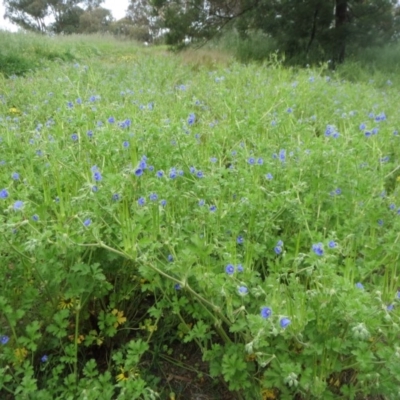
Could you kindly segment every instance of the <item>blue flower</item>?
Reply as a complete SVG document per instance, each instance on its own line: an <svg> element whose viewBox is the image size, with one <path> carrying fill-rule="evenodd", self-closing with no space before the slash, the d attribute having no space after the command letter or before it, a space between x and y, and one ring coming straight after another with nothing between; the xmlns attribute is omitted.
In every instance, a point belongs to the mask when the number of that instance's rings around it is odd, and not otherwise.
<svg viewBox="0 0 400 400"><path fill-rule="evenodd" d="M165 207L167 203L168 202L164 199L160 201L161 206Z"/></svg>
<svg viewBox="0 0 400 400"><path fill-rule="evenodd" d="M379 226L383 226L384 222L382 219L378 219L377 223L378 223Z"/></svg>
<svg viewBox="0 0 400 400"><path fill-rule="evenodd" d="M243 236L239 235L237 238L237 242L238 244L242 244L244 243L244 239Z"/></svg>
<svg viewBox="0 0 400 400"><path fill-rule="evenodd" d="M172 255L170 253L167 258L168 262L173 262L174 259Z"/></svg>
<svg viewBox="0 0 400 400"><path fill-rule="evenodd" d="M15 202L13 208L15 209L13 210L18 210L22 209L24 204L23 201L18 200L18 201Z"/></svg>
<svg viewBox="0 0 400 400"><path fill-rule="evenodd" d="M102 180L102 176L100 172L98 171L97 171L93 173L93 179L96 181L100 181Z"/></svg>
<svg viewBox="0 0 400 400"><path fill-rule="evenodd" d="M90 218L89 218L87 219L83 222L83 225L86 227L88 227L91 223L92 222Z"/></svg>
<svg viewBox="0 0 400 400"><path fill-rule="evenodd" d="M156 201L158 198L157 194L153 193L152 192L149 196L150 200L152 201Z"/></svg>
<svg viewBox="0 0 400 400"><path fill-rule="evenodd" d="M82 101L79 97L77 100L76 98L76 103L80 105L81 103L82 105Z"/></svg>
<svg viewBox="0 0 400 400"><path fill-rule="evenodd" d="M15 180L19 180L20 176L19 173L15 172L13 173L12 174L12 179Z"/></svg>
<svg viewBox="0 0 400 400"><path fill-rule="evenodd" d="M146 170L147 164L145 160L141 160L139 163L139 168L144 170L145 168Z"/></svg>
<svg viewBox="0 0 400 400"><path fill-rule="evenodd" d="M359 282L355 284L356 288L357 288L361 290L365 289L364 288L364 285L363 287L362 283Z"/></svg>
<svg viewBox="0 0 400 400"><path fill-rule="evenodd" d="M164 172L160 170L158 171L157 171L156 175L158 178L162 178L164 174Z"/></svg>
<svg viewBox="0 0 400 400"><path fill-rule="evenodd" d="M238 289L238 293L243 296L247 294L248 292L248 290L246 286L240 286Z"/></svg>
<svg viewBox="0 0 400 400"><path fill-rule="evenodd" d="M177 173L175 168L172 168L170 171L169 175L170 179L175 179L177 177Z"/></svg>
<svg viewBox="0 0 400 400"><path fill-rule="evenodd" d="M274 247L274 250L277 255L280 255L282 252L282 247L277 245L277 246Z"/></svg>
<svg viewBox="0 0 400 400"><path fill-rule="evenodd" d="M369 137L373 134L369 131L365 131L364 135L367 137Z"/></svg>
<svg viewBox="0 0 400 400"><path fill-rule="evenodd" d="M217 208L215 205L213 205L209 207L210 212L215 212Z"/></svg>
<svg viewBox="0 0 400 400"><path fill-rule="evenodd" d="M323 245L322 243L312 244L312 249L316 255L321 256L324 254Z"/></svg>
<svg viewBox="0 0 400 400"><path fill-rule="evenodd" d="M280 319L280 324L281 328L285 329L286 328L291 324L291 320L288 318L285 317Z"/></svg>
<svg viewBox="0 0 400 400"><path fill-rule="evenodd" d="M335 241L331 240L328 245L330 247L328 248L333 248L337 247L337 243Z"/></svg>
<svg viewBox="0 0 400 400"><path fill-rule="evenodd" d="M263 159L262 158L258 158L257 160L257 164L259 165L263 165Z"/></svg>
<svg viewBox="0 0 400 400"><path fill-rule="evenodd" d="M217 162L217 158L215 157L211 157L210 160L210 162L215 163Z"/></svg>
<svg viewBox="0 0 400 400"><path fill-rule="evenodd" d="M98 187L95 185L93 185L91 189L93 192L97 192L98 191Z"/></svg>
<svg viewBox="0 0 400 400"><path fill-rule="evenodd" d="M373 128L372 130L372 134L375 135L379 132L378 128Z"/></svg>
<svg viewBox="0 0 400 400"><path fill-rule="evenodd" d="M115 122L115 118L113 117L109 117L108 120L109 123L114 123Z"/></svg>
<svg viewBox="0 0 400 400"><path fill-rule="evenodd" d="M32 220L36 222L39 220L39 216L36 214L35 213L32 217Z"/></svg>
<svg viewBox="0 0 400 400"><path fill-rule="evenodd" d="M255 163L255 158L254 157L250 157L248 160L248 162L250 165L254 165Z"/></svg>
<svg viewBox="0 0 400 400"><path fill-rule="evenodd" d="M267 173L265 176L266 179L268 180L272 180L273 179L273 175L271 173Z"/></svg>
<svg viewBox="0 0 400 400"><path fill-rule="evenodd" d="M188 121L187 119L188 125L193 125L195 122L196 118L194 113L190 113L192 114L189 114Z"/></svg>
<svg viewBox="0 0 400 400"><path fill-rule="evenodd" d="M139 168L137 168L134 172L134 174L138 177L142 176L143 174L143 169Z"/></svg>
<svg viewBox="0 0 400 400"><path fill-rule="evenodd" d="M9 337L5 335L4 335L0 337L0 343L3 345L7 344L9 340Z"/></svg>
<svg viewBox="0 0 400 400"><path fill-rule="evenodd" d="M327 125L325 132L325 136L329 137L330 136L335 132L335 127L331 125Z"/></svg>
<svg viewBox="0 0 400 400"><path fill-rule="evenodd" d="M128 141L124 141L123 143L123 147L126 148L130 147L129 146L129 142Z"/></svg>
<svg viewBox="0 0 400 400"><path fill-rule="evenodd" d="M232 275L234 273L235 269L233 265L232 264L228 264L225 269L225 270L228 275Z"/></svg>
<svg viewBox="0 0 400 400"><path fill-rule="evenodd" d="M365 130L366 128L366 124L365 123L361 123L359 127L360 130Z"/></svg>
<svg viewBox="0 0 400 400"><path fill-rule="evenodd" d="M199 178L203 178L204 176L203 172L201 171L197 171L196 176Z"/></svg>
<svg viewBox="0 0 400 400"><path fill-rule="evenodd" d="M120 195L118 193L114 193L116 194L113 194L112 199L114 201L118 201L120 199Z"/></svg>
<svg viewBox="0 0 400 400"><path fill-rule="evenodd" d="M283 242L284 241L280 240L277 242L277 246L281 246L282 247L283 246Z"/></svg>
<svg viewBox="0 0 400 400"><path fill-rule="evenodd" d="M181 290L181 285L178 283L177 282L174 286L174 289L177 290Z"/></svg>
<svg viewBox="0 0 400 400"><path fill-rule="evenodd" d="M195 167L191 166L189 169L192 174L194 174L196 171Z"/></svg>
<svg viewBox="0 0 400 400"><path fill-rule="evenodd" d="M394 308L394 304L389 304L387 307L387 311L389 311L389 312L393 310Z"/></svg>
<svg viewBox="0 0 400 400"><path fill-rule="evenodd" d="M78 135L75 133L71 135L71 139L74 141L77 141L78 139Z"/></svg>
<svg viewBox="0 0 400 400"><path fill-rule="evenodd" d="M198 205L200 206L204 206L205 202L205 200L201 199L200 201L199 199Z"/></svg>
<svg viewBox="0 0 400 400"><path fill-rule="evenodd" d="M140 197L137 202L138 202L138 205L141 206L145 205L145 199L144 197Z"/></svg>
<svg viewBox="0 0 400 400"><path fill-rule="evenodd" d="M93 131L92 130L88 130L87 133L87 135L90 139L93 135Z"/></svg>
<svg viewBox="0 0 400 400"><path fill-rule="evenodd" d="M47 355L43 355L41 358L41 362L44 363L46 363L48 360L48 356Z"/></svg>
<svg viewBox="0 0 400 400"><path fill-rule="evenodd" d="M339 188L338 187L335 191L336 196L337 195L340 195L342 192L343 191Z"/></svg>
<svg viewBox="0 0 400 400"><path fill-rule="evenodd" d="M286 155L286 150L283 149L279 151L279 159L283 162L285 161Z"/></svg>
<svg viewBox="0 0 400 400"><path fill-rule="evenodd" d="M266 319L270 317L272 314L272 309L269 307L263 307L261 310L260 315L261 313L262 318Z"/></svg>
<svg viewBox="0 0 400 400"><path fill-rule="evenodd" d="M243 264L238 264L237 267L236 266L238 272L242 273L244 270L243 266L241 265Z"/></svg>
<svg viewBox="0 0 400 400"><path fill-rule="evenodd" d="M8 195L9 195L7 190L6 189L2 189L0 192L0 198L3 198L4 199L8 197Z"/></svg>

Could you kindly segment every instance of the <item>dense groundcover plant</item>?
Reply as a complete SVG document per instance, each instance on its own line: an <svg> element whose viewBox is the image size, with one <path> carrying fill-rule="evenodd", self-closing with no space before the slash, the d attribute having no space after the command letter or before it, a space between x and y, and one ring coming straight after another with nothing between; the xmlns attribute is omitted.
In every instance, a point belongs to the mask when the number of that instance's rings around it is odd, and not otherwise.
<svg viewBox="0 0 400 400"><path fill-rule="evenodd" d="M163 346L198 346L209 365L210 376L225 381L233 397L252 399L366 398L372 396L398 399L400 373L398 267L400 214L399 183L398 90L392 85L350 84L311 70L296 72L271 63L262 67L233 65L228 69L191 71L172 57L143 55L127 63L126 58L56 66L23 78L3 79L0 94L0 196L1 210L0 385L1 398L74 399L153 399L164 396L159 378L147 361Z"/></svg>

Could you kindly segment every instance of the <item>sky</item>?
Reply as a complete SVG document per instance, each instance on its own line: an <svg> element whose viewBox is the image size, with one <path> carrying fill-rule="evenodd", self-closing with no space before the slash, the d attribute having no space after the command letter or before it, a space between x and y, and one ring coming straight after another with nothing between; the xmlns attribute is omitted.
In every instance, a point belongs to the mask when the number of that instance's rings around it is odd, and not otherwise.
<svg viewBox="0 0 400 400"><path fill-rule="evenodd" d="M128 8L129 0L106 0L102 6L107 9L111 10L114 18L117 19L124 17L126 9ZM5 6L4 8L3 0L0 0L0 29L6 29L12 31L17 31L18 28L7 20L4 20Z"/></svg>

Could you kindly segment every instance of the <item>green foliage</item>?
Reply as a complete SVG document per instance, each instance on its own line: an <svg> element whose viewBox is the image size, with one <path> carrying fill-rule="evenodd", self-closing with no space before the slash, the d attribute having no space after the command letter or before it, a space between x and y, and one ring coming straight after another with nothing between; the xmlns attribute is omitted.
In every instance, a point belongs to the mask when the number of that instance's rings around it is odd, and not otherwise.
<svg viewBox="0 0 400 400"><path fill-rule="evenodd" d="M185 46L188 40L196 42L212 37L218 32L228 29L239 33L240 40L238 49L241 59L252 58L256 60L267 58L271 50L271 44L283 54L287 63L294 65L313 65L331 60L333 65L342 62L350 49L380 45L396 39L400 21L397 14L398 4L392 0L365 1L355 0L337 0L332 2L321 0L309 0L300 2L296 0L273 1L269 0L256 1L252 0L242 0L234 5L229 2L216 0L203 5L194 0L183 3L179 0L154 0L152 4L162 26L168 30L166 34L167 43L179 48ZM260 31L265 35L264 44L260 39Z"/></svg>
<svg viewBox="0 0 400 400"><path fill-rule="evenodd" d="M74 62L48 63L45 70L33 71L26 77L3 78L0 102L0 235L0 274L5 278L0 281L0 397L55 399L120 399L168 397L169 392L159 374L162 359L179 366L185 363L176 353L190 357L196 347L209 371L200 371L192 364L183 366L189 371L226 382L233 398L361 398L374 397L397 398L400 373L398 335L400 313L397 272L399 253L399 151L398 78L387 73L374 76L385 81L370 83L365 69L358 73L354 63L328 77L328 66L299 70L281 67L277 56L264 65L230 63L229 68L193 68L181 64L177 56L136 49L115 41L87 42L69 37L48 49L48 53L87 54L84 66ZM33 36L15 35L9 39L21 41L19 49L38 46Z"/></svg>
<svg viewBox="0 0 400 400"><path fill-rule="evenodd" d="M36 67L36 64L31 62L31 61L23 56L19 56L18 54L8 54L4 55L0 53L0 72L3 73L7 77L13 75L22 75L30 71Z"/></svg>
<svg viewBox="0 0 400 400"><path fill-rule="evenodd" d="M46 33L50 32L68 34L81 32L90 33L104 31L105 24L109 23L112 19L110 11L99 6L105 1L103 0L38 0L34 1L18 0L5 0L5 17L15 24L28 31Z"/></svg>

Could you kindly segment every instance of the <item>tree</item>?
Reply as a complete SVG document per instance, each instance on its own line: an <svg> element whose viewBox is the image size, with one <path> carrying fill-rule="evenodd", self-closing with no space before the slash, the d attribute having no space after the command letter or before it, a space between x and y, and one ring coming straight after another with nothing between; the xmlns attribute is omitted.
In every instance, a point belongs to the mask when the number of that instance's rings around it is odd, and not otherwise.
<svg viewBox="0 0 400 400"><path fill-rule="evenodd" d="M46 0L10 0L4 2L5 8L5 13L4 17L24 29L32 31L45 32L46 28L45 19L48 15L48 6Z"/></svg>
<svg viewBox="0 0 400 400"><path fill-rule="evenodd" d="M189 37L193 40L207 39L229 24L244 37L254 30L260 30L275 40L279 48L289 59L316 60L331 60L336 64L344 61L347 48L370 45L389 40L395 36L399 19L395 14L396 0L234 0L152 0L153 8L161 20L164 28L168 30L167 39L170 44L181 46L184 39Z"/></svg>
<svg viewBox="0 0 400 400"><path fill-rule="evenodd" d="M132 34L134 32L135 39L142 41L148 42L152 42L158 35L159 27L159 21L157 17L149 0L130 0L126 14L125 23L132 25L129 30Z"/></svg>
<svg viewBox="0 0 400 400"><path fill-rule="evenodd" d="M79 22L79 33L88 33L103 32L108 30L113 20L113 18L110 10L100 7L94 8L90 7L80 15Z"/></svg>
<svg viewBox="0 0 400 400"><path fill-rule="evenodd" d="M57 33L72 33L79 31L80 17L86 10L92 11L100 6L105 0L4 0L5 10L5 18L25 29L44 33L50 31Z"/></svg>

